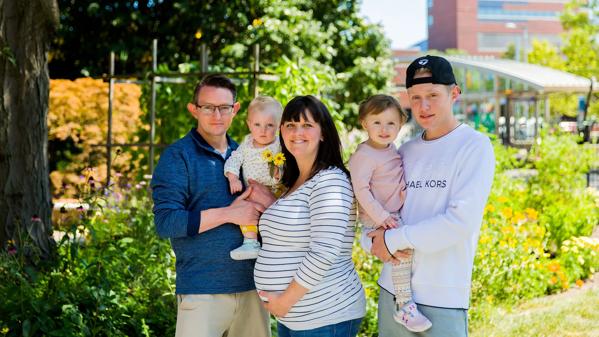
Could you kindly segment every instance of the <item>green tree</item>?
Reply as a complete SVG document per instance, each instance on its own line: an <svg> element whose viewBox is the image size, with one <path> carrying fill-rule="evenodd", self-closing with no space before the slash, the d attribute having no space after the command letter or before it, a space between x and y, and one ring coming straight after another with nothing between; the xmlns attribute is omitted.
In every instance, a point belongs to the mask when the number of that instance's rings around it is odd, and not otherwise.
<svg viewBox="0 0 599 337"><path fill-rule="evenodd" d="M570 3L566 4L564 13L561 17L562 25L565 31L564 45L562 51L566 58L566 62L568 71L587 78L599 74L599 45L598 41L599 27L597 20L599 17L599 1L595 0L572 0Z"/></svg>
<svg viewBox="0 0 599 337"><path fill-rule="evenodd" d="M199 58L200 44L205 43L209 52L210 71L247 70L251 65L252 46L259 43L261 69L282 69L280 65L289 63L284 58L300 64L314 64L314 71L321 69L332 69L336 75L336 85L320 93L339 104L335 109L350 128L356 125L356 104L373 93L385 90L393 75L389 42L384 36L380 26L366 23L359 15L359 0L288 0L284 1L266 0L226 1L228 2L190 0L185 1L80 0L58 0L61 8L61 27L52 52L50 66L52 78L88 75L97 76L107 71L107 56L110 49L117 53L117 73L142 73L149 69L151 37L159 39L159 61L164 64L163 69L178 69L180 64L191 63ZM279 81L289 81L283 75ZM292 97L285 97L283 104ZM313 93L305 90L303 94Z"/></svg>
<svg viewBox="0 0 599 337"><path fill-rule="evenodd" d="M598 21L599 15L599 0L573 0L565 5L565 9L560 19L564 29L563 42L561 49L544 42L533 41L533 47L528 56L529 62L542 65L576 74L588 78L599 75L599 25ZM551 109L554 114L561 114L575 116L577 112L577 97L573 95L555 95L551 98ZM598 95L594 93L589 108L589 117L594 118L599 117L599 105L597 101Z"/></svg>
<svg viewBox="0 0 599 337"><path fill-rule="evenodd" d="M532 45L532 49L528 55L528 62L564 71L568 71L566 61L557 47L546 41L533 40ZM578 99L576 95L559 93L561 94L553 94L549 97L551 113L556 116L565 115L574 117L577 112L577 105Z"/></svg>

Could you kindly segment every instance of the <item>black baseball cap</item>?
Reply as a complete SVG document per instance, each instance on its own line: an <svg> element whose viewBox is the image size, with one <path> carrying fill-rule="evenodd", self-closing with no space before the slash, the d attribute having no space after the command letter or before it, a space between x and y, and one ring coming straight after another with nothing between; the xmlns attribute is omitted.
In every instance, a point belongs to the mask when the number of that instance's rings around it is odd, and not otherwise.
<svg viewBox="0 0 599 337"><path fill-rule="evenodd" d="M437 56L426 55L415 59L408 67L406 73L406 88L409 88L414 85L418 84L427 83L448 85L457 84L451 65L445 58ZM429 77L423 77L414 79L414 76L417 70L423 68L427 68L433 75Z"/></svg>

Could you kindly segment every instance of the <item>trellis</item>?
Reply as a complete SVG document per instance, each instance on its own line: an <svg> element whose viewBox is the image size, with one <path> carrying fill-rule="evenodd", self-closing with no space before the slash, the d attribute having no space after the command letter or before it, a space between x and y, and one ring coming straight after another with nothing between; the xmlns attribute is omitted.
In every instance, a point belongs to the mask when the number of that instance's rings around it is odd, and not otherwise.
<svg viewBox="0 0 599 337"><path fill-rule="evenodd" d="M155 38L152 42L152 70L145 79L139 79L137 75L115 74L115 53L111 51L109 55L109 74L102 78L109 83L108 90L109 101L108 108L108 127L106 139L106 143L97 145L106 148L106 158L107 162L106 173L106 186L110 185L110 181L112 166L112 151L114 147L145 147L149 148L149 173L153 175L154 169L155 148L164 147L164 144L156 144L155 139L156 103L156 94L157 84L162 83L174 83L183 84L188 83L189 78L197 79L210 74L222 74L235 79L244 79L249 77L254 98L258 95L258 84L260 80L276 80L276 76L260 71L260 49L258 44L253 46L253 65L249 71L235 72L208 72L208 51L205 43L200 46L200 58L201 72L179 73L158 73L157 67L158 42ZM112 141L114 86L117 83L124 83L147 84L149 80L151 87L150 116L150 127L149 142L145 143L113 143Z"/></svg>

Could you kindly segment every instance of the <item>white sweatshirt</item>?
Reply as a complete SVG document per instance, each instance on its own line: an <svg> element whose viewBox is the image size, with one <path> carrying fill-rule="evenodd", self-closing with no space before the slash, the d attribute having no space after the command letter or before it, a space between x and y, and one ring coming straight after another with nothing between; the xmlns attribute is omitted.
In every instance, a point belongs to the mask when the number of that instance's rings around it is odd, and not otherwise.
<svg viewBox="0 0 599 337"><path fill-rule="evenodd" d="M493 180L495 163L492 146L488 137L465 125L461 125L450 133L436 140L426 141L419 137L408 142L400 147L399 152L404 162L405 177L407 188L407 198L401 211L401 217L406 225L386 232L385 239L388 249L392 252L408 248L414 249L414 258L412 266L412 286L413 296L416 303L438 307L467 309L469 305L473 264L484 209ZM394 289L391 278L391 264L385 264L378 282L381 287L392 293ZM369 251L371 246L370 239L362 235L362 246Z"/></svg>

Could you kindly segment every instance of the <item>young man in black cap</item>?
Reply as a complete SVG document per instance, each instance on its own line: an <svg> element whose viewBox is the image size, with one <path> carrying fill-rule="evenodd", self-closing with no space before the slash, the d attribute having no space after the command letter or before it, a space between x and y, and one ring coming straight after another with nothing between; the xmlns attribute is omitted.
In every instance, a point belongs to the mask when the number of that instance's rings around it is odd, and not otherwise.
<svg viewBox="0 0 599 337"><path fill-rule="evenodd" d="M405 225L397 229L381 230L369 234L371 240L362 240L367 248L372 243L371 252L385 262L391 262L394 256L402 256L402 250L410 248L414 250L412 273L412 293L419 310L432 321L432 328L422 333L414 334L398 323L392 318L394 305L390 263L385 263L379 282L381 289L379 304L379 335L384 337L405 336L467 336L467 320L473 263L484 209L491 186L494 172L494 158L492 146L488 137L457 121L452 112L453 106L460 94L450 63L442 57L428 55L414 60L407 69L406 85L414 119L425 130L421 135L401 146L399 152L403 160L407 187L407 198L401 210L401 217Z"/></svg>

